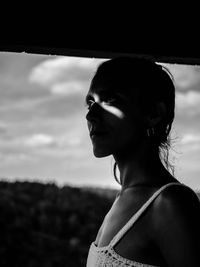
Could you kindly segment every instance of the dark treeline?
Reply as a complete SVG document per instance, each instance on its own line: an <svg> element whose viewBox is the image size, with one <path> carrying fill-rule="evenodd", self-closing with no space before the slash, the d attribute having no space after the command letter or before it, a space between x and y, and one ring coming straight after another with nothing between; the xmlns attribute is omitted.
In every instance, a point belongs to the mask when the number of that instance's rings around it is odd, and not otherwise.
<svg viewBox="0 0 200 267"><path fill-rule="evenodd" d="M89 245L95 238L98 229L106 213L109 209L118 191L110 189L100 189L80 188L69 186L64 186L60 188L54 184L44 184L37 182L13 182L0 181L0 266L11 267L43 267L62 266L72 267L85 266Z"/></svg>
<svg viewBox="0 0 200 267"><path fill-rule="evenodd" d="M117 194L117 190L96 188L79 188L66 185L60 188L54 184L44 184L37 182L14 182L0 181L0 266L5 267L59 267L64 266L71 267L86 266L86 260L90 244L95 238L99 227L105 215L111 206L113 201Z"/></svg>

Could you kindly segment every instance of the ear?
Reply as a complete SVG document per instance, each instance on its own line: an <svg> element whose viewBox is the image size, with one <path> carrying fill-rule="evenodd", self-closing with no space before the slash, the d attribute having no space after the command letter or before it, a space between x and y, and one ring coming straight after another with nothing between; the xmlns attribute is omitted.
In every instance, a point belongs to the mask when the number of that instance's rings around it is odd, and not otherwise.
<svg viewBox="0 0 200 267"><path fill-rule="evenodd" d="M156 102L153 106L151 110L147 116L147 126L149 127L153 127L155 126L166 117L166 104L163 102Z"/></svg>

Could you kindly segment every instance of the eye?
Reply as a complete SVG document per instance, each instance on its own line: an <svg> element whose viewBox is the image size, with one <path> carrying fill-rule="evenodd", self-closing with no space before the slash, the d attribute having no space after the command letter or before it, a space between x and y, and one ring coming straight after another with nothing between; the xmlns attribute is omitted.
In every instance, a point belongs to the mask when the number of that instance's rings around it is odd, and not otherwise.
<svg viewBox="0 0 200 267"><path fill-rule="evenodd" d="M94 100L90 99L89 100L88 99L86 103L87 109L90 109L95 102Z"/></svg>
<svg viewBox="0 0 200 267"><path fill-rule="evenodd" d="M108 98L104 98L104 101L103 99L102 104L109 105L111 105L117 102L117 99L113 97L106 97Z"/></svg>
<svg viewBox="0 0 200 267"><path fill-rule="evenodd" d="M112 96L107 95L105 96L106 95L102 96L100 101L95 99L92 97L90 97L90 96L86 98L85 105L86 106L88 110L90 110L93 104L97 102L99 102L100 105L113 105L117 102L117 98L112 95Z"/></svg>

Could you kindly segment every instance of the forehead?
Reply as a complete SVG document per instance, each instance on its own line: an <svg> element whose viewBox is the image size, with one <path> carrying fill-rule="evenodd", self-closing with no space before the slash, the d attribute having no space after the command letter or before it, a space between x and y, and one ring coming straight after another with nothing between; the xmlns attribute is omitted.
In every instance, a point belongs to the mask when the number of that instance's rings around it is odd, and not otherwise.
<svg viewBox="0 0 200 267"><path fill-rule="evenodd" d="M107 91L111 91L112 92L120 90L119 86L120 88L119 81L118 83L116 77L114 78L110 76L105 75L102 77L101 75L97 75L97 73L93 78L91 82L90 89L90 90L95 92L97 93L103 90Z"/></svg>
<svg viewBox="0 0 200 267"><path fill-rule="evenodd" d="M109 95L119 93L123 94L125 96L129 94L131 90L130 89L127 85L119 83L118 83L115 81L106 79L104 80L93 80L90 86L89 91L91 93L101 94Z"/></svg>
<svg viewBox="0 0 200 267"><path fill-rule="evenodd" d="M87 96L92 96L95 94L101 97L108 96L120 96L125 99L126 98L130 98L128 99L135 102L136 100L137 102L139 92L137 91L140 91L136 88L131 88L125 85L124 86L114 85L116 86L100 85L95 84L90 86Z"/></svg>
<svg viewBox="0 0 200 267"><path fill-rule="evenodd" d="M99 86L97 87L90 87L89 92L87 93L92 94L104 95L113 94L117 92L118 91L113 90L112 88L112 90L109 88L107 88Z"/></svg>
<svg viewBox="0 0 200 267"><path fill-rule="evenodd" d="M103 97L104 96L115 96L120 94L122 97L126 98L128 97L130 101L134 101L132 102L138 101L138 98L141 93L139 92L141 91L139 87L138 86L137 82L134 81L134 77L131 78L131 81L126 79L122 79L122 77L116 77L104 75L104 77L97 75L95 75L92 80L90 86L88 93L88 95L91 95L96 94Z"/></svg>

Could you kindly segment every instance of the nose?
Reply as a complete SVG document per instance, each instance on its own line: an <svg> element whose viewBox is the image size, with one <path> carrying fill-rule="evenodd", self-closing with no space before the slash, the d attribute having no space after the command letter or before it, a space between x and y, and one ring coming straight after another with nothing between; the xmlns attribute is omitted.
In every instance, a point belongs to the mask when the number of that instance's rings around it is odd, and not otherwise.
<svg viewBox="0 0 200 267"><path fill-rule="evenodd" d="M102 107L98 104L100 103L94 102L96 103L93 103L88 112L86 115L86 119L90 122L98 122L100 120L102 111Z"/></svg>

